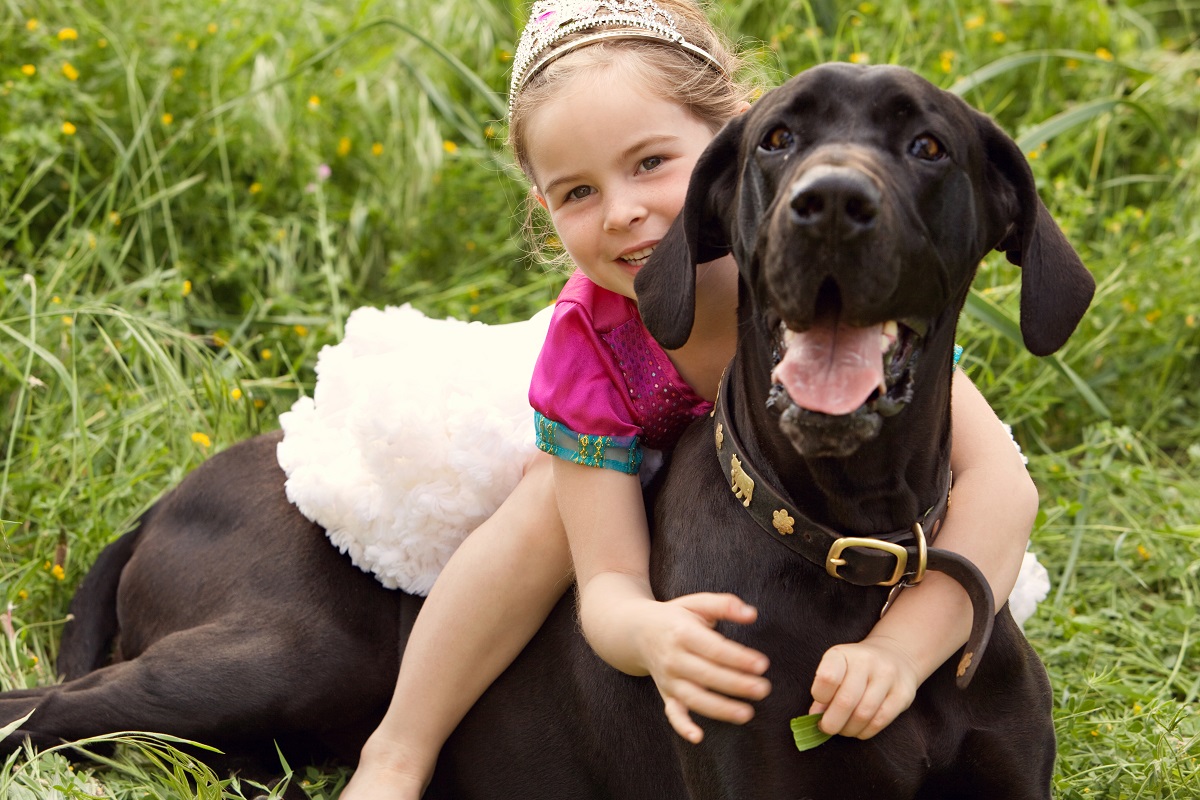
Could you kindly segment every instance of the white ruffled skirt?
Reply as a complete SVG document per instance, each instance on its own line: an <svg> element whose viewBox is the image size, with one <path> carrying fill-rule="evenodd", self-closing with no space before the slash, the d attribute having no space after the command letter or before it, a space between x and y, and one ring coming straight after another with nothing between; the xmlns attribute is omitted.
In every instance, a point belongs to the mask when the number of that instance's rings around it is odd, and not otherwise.
<svg viewBox="0 0 1200 800"><path fill-rule="evenodd" d="M287 476L286 495L306 517L325 527L330 540L360 568L374 574L385 586L424 595L460 542L501 504L519 482L525 462L533 452L533 414L527 399L532 372L553 311L549 307L527 321L501 325L430 318L407 305L383 310L366 307L355 310L347 321L344 340L319 352L314 396L299 399L280 419L284 434L276 455Z"/></svg>

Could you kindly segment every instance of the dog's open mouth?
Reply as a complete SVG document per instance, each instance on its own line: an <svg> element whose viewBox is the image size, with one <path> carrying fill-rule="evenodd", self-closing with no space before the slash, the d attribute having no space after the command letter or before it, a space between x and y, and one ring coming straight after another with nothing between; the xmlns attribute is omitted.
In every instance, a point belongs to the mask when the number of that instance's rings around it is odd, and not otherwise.
<svg viewBox="0 0 1200 800"><path fill-rule="evenodd" d="M928 325L918 320L893 320L865 327L854 327L839 322L834 315L823 315L804 332L795 332L780 322L777 334L777 344L780 357L772 372L771 405L779 412L789 411L793 419L797 414L841 417L874 414L884 417L895 415L911 400L914 369ZM814 418L809 424L820 424Z"/></svg>

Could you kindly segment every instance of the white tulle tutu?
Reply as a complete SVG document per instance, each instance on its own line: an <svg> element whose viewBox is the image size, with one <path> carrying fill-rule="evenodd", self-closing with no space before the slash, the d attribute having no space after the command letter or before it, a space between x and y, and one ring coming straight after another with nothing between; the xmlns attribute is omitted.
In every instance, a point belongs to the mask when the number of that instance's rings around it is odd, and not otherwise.
<svg viewBox="0 0 1200 800"><path fill-rule="evenodd" d="M276 455L287 476L286 495L306 517L325 527L331 541L361 569L372 573L386 586L424 595L462 539L494 511L519 482L525 460L533 453L533 414L527 398L533 368L553 310L548 308L527 321L503 325L430 318L408 305L384 309L359 308L348 317L344 340L319 352L314 396L301 398L280 419L284 434Z"/></svg>
<svg viewBox="0 0 1200 800"><path fill-rule="evenodd" d="M301 398L280 419L284 434L276 455L286 474L286 496L308 518L324 526L331 541L361 569L374 574L384 586L426 595L443 566L466 535L491 515L516 486L527 458L534 452L532 413L527 398L531 376L553 309L547 308L528 321L499 325L430 318L408 305L383 309L359 308L349 316L343 341L320 350L314 396ZM1009 607L1020 624L1031 616L1050 589L1048 574L1032 553L1027 553Z"/></svg>

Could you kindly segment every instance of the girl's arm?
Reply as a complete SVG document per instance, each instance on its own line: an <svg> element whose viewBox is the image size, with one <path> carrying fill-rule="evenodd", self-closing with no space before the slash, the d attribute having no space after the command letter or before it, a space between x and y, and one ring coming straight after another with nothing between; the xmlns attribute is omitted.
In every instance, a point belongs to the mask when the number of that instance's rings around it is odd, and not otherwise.
<svg viewBox="0 0 1200 800"><path fill-rule="evenodd" d="M699 742L703 733L689 715L690 710L724 722L745 723L753 716L753 707L743 700L761 700L771 689L763 675L768 665L765 655L727 639L712 629L719 619L745 624L755 621L756 610L731 594L692 594L664 603L654 599L649 580L650 539L638 477L555 459L554 473L556 492L576 571L582 628L591 646L606 662L629 675L652 675L663 699L668 720L679 735L692 742Z"/></svg>
<svg viewBox="0 0 1200 800"><path fill-rule="evenodd" d="M931 571L918 586L905 589L863 642L835 646L825 653L814 678L812 713L825 712L820 726L823 731L865 739L875 735L911 704L918 686L967 641L972 618L971 605L964 590L952 578ZM952 438L953 500L935 545L961 554L976 564L988 580L998 609L1005 603L1016 582L1037 511L1038 495L1020 456L998 418L973 384L958 370L952 384Z"/></svg>

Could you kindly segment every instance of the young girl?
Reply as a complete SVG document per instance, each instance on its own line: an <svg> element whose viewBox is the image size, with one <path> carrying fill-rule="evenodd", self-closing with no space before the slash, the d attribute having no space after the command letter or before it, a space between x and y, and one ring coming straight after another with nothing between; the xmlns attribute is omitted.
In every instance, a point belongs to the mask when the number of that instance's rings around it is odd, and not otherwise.
<svg viewBox="0 0 1200 800"><path fill-rule="evenodd" d="M536 413L537 447L557 457L532 457L512 495L460 547L440 574L409 638L391 707L364 748L358 770L343 796L348 800L420 796L446 737L476 699L521 649L568 585L573 560L584 633L597 654L624 673L653 676L672 727L685 739L698 743L702 734L690 713L743 724L770 689L767 656L729 641L712 629L718 621L751 624L757 611L731 594L696 594L664 602L654 599L648 580L649 538L639 479L693 418L707 411L734 345L737 272L731 256L698 266L695 331L683 348L666 353L650 338L637 313L633 279L680 210L693 163L723 123L746 108L747 91L732 80L739 64L699 10L687 0L553 0L535 3L515 59L510 101L510 144L576 270L561 294L534 372L529 396ZM830 733L869 739L909 706L920 683L967 641L971 606L958 584L934 572L900 597L864 641L829 649L813 678L814 711L825 711L821 727ZM1020 570L1037 503L1036 493L1008 434L973 385L959 371L953 385L954 502L937 542L972 559L986 575L999 605L1009 596Z"/></svg>

